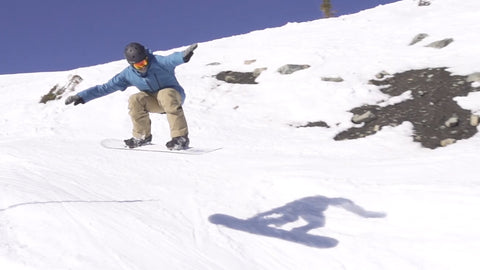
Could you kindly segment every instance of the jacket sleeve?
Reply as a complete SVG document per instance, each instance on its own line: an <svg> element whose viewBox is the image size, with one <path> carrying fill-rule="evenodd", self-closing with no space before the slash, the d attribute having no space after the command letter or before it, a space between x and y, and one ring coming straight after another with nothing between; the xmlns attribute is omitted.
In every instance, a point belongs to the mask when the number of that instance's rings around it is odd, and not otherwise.
<svg viewBox="0 0 480 270"><path fill-rule="evenodd" d="M184 63L183 54L182 52L176 52L166 56L162 56L156 55L157 61L161 64L170 68L170 69L174 69L177 66Z"/></svg>
<svg viewBox="0 0 480 270"><path fill-rule="evenodd" d="M119 90L123 91L131 85L125 78L124 74L123 72L118 74L111 79L106 83L102 85L98 85L87 89L76 94L83 99L85 103L92 100L112 93Z"/></svg>

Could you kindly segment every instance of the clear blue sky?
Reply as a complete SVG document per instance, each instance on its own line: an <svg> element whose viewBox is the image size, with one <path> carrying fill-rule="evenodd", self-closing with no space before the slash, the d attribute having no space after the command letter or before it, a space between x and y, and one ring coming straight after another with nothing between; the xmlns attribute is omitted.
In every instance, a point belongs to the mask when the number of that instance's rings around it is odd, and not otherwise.
<svg viewBox="0 0 480 270"><path fill-rule="evenodd" d="M198 42L203 42L262 29L281 26L289 22L302 22L322 18L320 6L323 0L137 0L9 0L2 2L0 10L0 74L27 73L31 72L67 70L100 64L122 59L124 46L132 41L140 42L154 50L166 50ZM333 8L340 15L353 13L382 4L391 3L399 0L331 0Z"/></svg>

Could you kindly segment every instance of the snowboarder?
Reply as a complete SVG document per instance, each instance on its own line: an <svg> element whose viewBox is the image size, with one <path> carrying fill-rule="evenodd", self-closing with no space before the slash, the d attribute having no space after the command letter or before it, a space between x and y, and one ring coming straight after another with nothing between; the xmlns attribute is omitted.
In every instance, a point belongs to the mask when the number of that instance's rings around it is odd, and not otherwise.
<svg viewBox="0 0 480 270"><path fill-rule="evenodd" d="M65 102L66 106L72 103L76 105L83 104L92 100L112 93L119 90L123 91L131 86L135 86L141 91L129 97L129 112L133 125L133 137L124 141L129 148L135 148L150 143L152 139L150 113L159 113L166 114L170 129L171 140L166 143L166 147L171 150L180 150L188 148L189 144L187 123L182 106L185 99L185 93L176 78L174 70L176 66L189 61L198 44L191 45L184 52L176 52L166 56L155 55L140 43L132 42L126 46L124 54L129 66L104 84L95 86L68 97Z"/></svg>

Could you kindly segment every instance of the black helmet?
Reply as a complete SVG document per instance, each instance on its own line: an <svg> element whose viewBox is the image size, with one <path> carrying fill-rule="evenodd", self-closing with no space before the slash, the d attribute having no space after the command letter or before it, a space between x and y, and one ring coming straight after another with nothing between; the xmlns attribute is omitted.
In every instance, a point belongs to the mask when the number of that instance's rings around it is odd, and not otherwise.
<svg viewBox="0 0 480 270"><path fill-rule="evenodd" d="M142 60L147 56L147 52L144 46L138 43L134 42L133 42L129 44L125 47L124 55L129 64L133 64L138 62Z"/></svg>

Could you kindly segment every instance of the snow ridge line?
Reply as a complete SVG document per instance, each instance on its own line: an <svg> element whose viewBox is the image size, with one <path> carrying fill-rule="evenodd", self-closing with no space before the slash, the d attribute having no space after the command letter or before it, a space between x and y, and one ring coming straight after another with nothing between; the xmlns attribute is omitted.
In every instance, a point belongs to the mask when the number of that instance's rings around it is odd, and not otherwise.
<svg viewBox="0 0 480 270"><path fill-rule="evenodd" d="M77 203L95 204L100 203L115 203L119 204L132 203L138 203L149 202L158 201L160 200L150 199L139 199L135 200L71 200L49 201L37 201L20 203L12 205L2 209L0 209L0 212L2 212L13 209L19 207L31 205L37 205L56 204Z"/></svg>

